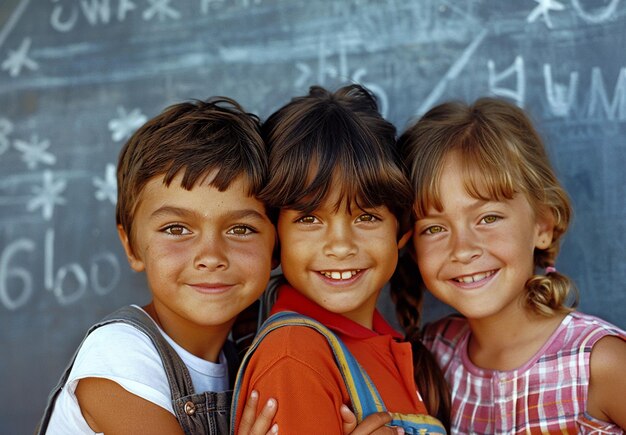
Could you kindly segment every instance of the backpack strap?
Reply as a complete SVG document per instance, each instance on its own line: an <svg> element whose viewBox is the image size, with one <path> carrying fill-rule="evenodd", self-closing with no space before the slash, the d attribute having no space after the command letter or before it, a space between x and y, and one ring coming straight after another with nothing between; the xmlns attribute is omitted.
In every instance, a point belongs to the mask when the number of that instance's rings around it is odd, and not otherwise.
<svg viewBox="0 0 626 435"><path fill-rule="evenodd" d="M372 413L386 411L383 401L369 376L363 369L342 341L328 328L318 321L306 316L297 313L284 311L272 315L263 325L242 361L235 384L231 414L234 418L239 397L244 371L253 353L264 338L275 329L286 326L300 326L312 328L321 334L327 339L341 373L350 397L356 417L359 422ZM231 422L231 434L234 433L235 418Z"/></svg>

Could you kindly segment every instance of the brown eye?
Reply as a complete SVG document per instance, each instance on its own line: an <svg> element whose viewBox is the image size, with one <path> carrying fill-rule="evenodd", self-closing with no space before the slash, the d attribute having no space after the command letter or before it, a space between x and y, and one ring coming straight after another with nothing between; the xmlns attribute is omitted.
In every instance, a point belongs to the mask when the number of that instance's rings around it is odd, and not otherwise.
<svg viewBox="0 0 626 435"><path fill-rule="evenodd" d="M438 225L434 225L425 229L424 233L429 234L436 234L440 233L444 231L443 227L442 227Z"/></svg>
<svg viewBox="0 0 626 435"><path fill-rule="evenodd" d="M316 222L316 218L313 216L307 215L309 216L304 216L297 219L296 222L298 223L311 224Z"/></svg>
<svg viewBox="0 0 626 435"><path fill-rule="evenodd" d="M370 214L361 214L357 219L358 222L373 222L377 220L377 219L374 215Z"/></svg>
<svg viewBox="0 0 626 435"><path fill-rule="evenodd" d="M490 215L489 216L485 216L481 221L483 223L490 224L495 222L500 219L498 216Z"/></svg>
<svg viewBox="0 0 626 435"><path fill-rule="evenodd" d="M192 233L188 229L181 225L170 225L164 229L164 232L175 236L180 236L190 234Z"/></svg>
<svg viewBox="0 0 626 435"><path fill-rule="evenodd" d="M227 233L230 234L241 236L249 235L250 234L256 232L255 230L248 226L244 225L237 225L230 229Z"/></svg>

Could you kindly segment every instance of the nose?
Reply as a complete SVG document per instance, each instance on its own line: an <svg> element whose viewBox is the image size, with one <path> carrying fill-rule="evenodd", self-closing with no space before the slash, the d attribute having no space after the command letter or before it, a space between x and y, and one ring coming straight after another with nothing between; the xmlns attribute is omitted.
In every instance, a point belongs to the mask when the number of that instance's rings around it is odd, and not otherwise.
<svg viewBox="0 0 626 435"><path fill-rule="evenodd" d="M194 264L194 268L201 270L214 271L228 268L229 264L227 246L218 234L209 234L203 237L200 237L195 248Z"/></svg>
<svg viewBox="0 0 626 435"><path fill-rule="evenodd" d="M451 255L453 260L463 263L468 263L480 257L483 252L478 235L470 229L465 229L459 230L457 229L451 238Z"/></svg>
<svg viewBox="0 0 626 435"><path fill-rule="evenodd" d="M325 241L323 249L324 255L338 259L343 259L348 258L356 254L358 249L354 239L353 234L348 223L341 222L329 225L325 235Z"/></svg>

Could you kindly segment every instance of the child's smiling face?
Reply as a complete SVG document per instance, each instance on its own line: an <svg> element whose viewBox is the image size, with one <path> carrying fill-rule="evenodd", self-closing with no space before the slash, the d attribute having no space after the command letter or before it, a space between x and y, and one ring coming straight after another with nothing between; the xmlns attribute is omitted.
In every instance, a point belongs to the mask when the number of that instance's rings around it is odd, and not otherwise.
<svg viewBox="0 0 626 435"><path fill-rule="evenodd" d="M424 217L416 221L414 228L414 247L421 275L427 288L439 299L453 307L470 319L477 319L507 314L524 306L525 283L534 273L534 248L547 249L552 239L552 226L544 219L538 219L524 194L516 194L513 199L498 201L487 201L475 198L467 192L462 166L458 156L453 152L446 159L439 187L439 194L444 208L440 211L431 206Z"/></svg>
<svg viewBox="0 0 626 435"><path fill-rule="evenodd" d="M398 242L398 223L396 217L384 206L363 210L353 204L350 211L343 204L336 210L336 194L326 199L317 210L309 214L291 209L280 210L278 222L278 233L281 245L281 260L282 270L289 283L301 293L329 311L341 314L367 327L371 327L372 318L379 292L394 272L397 262L399 247L403 246L410 236L408 232Z"/></svg>
<svg viewBox="0 0 626 435"><path fill-rule="evenodd" d="M163 177L159 176L149 181L143 190L133 221L132 251L125 233L120 230L122 240L127 252L131 266L136 271L145 271L161 321L168 315L171 321L202 326L223 326L229 329L237 314L257 299L266 287L271 269L275 230L267 216L264 204L247 193L247 181L241 176L233 181L223 193L205 181L188 190L181 187L182 174L178 174L168 187L163 184Z"/></svg>

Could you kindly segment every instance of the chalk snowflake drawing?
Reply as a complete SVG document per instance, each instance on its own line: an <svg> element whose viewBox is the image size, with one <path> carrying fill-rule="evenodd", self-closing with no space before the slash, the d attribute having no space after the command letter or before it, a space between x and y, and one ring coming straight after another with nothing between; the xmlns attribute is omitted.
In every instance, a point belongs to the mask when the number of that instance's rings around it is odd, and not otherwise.
<svg viewBox="0 0 626 435"><path fill-rule="evenodd" d="M50 165L56 164L56 157L51 153L46 151L50 146L50 141L46 139L40 141L37 135L33 134L31 137L30 142L18 139L14 139L13 147L22 153L22 159L26 164L29 169L36 169L39 163Z"/></svg>
<svg viewBox="0 0 626 435"><path fill-rule="evenodd" d="M19 76L24 67L34 71L38 69L38 63L27 56L31 45L31 38L25 38L17 50L9 50L9 53L7 57L1 65L2 69L9 71L10 76L15 77Z"/></svg>
<svg viewBox="0 0 626 435"><path fill-rule="evenodd" d="M553 27L549 14L549 10L559 11L564 10L565 6L561 3L555 0L533 0L538 4L528 16L527 18L527 22L531 23L535 21L540 15L545 22L548 28L552 29Z"/></svg>
<svg viewBox="0 0 626 435"><path fill-rule="evenodd" d="M107 164L105 171L104 179L97 177L93 177L93 183L96 188L95 197L100 201L104 201L108 199L112 204L116 204L117 194L116 169L114 164Z"/></svg>
<svg viewBox="0 0 626 435"><path fill-rule="evenodd" d="M41 208L44 219L48 221L52 218L55 205L63 205L68 201L60 195L66 190L67 182L64 180L54 180L52 171L47 170L43 172L43 182L41 186L36 186L32 188L33 198L27 202L27 210L32 211Z"/></svg>
<svg viewBox="0 0 626 435"><path fill-rule="evenodd" d="M147 117L141 113L140 109L135 109L128 113L124 107L118 107L118 118L115 118L109 121L108 126L109 129L112 133L112 139L117 142L128 138L133 132L147 121Z"/></svg>
<svg viewBox="0 0 626 435"><path fill-rule="evenodd" d="M181 16L180 12L172 8L169 4L171 0L148 0L151 6L144 11L142 15L145 21L151 20L154 16L158 16L159 21L162 21L169 17L173 19L179 19Z"/></svg>

